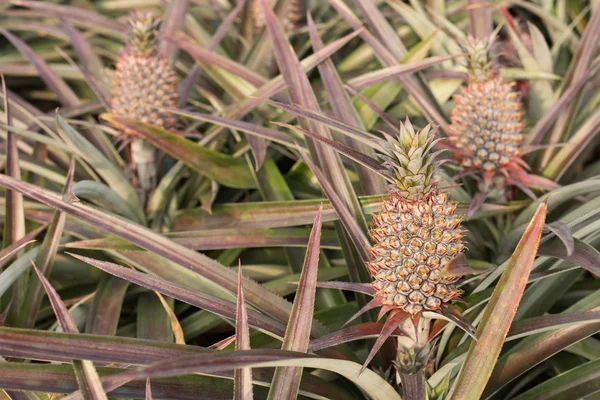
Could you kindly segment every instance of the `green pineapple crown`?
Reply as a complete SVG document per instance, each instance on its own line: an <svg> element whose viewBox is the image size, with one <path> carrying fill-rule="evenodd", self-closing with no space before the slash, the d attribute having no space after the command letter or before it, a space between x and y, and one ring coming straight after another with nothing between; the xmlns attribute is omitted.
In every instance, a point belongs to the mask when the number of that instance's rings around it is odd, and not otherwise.
<svg viewBox="0 0 600 400"><path fill-rule="evenodd" d="M155 17L151 11L146 12L136 11L131 14L129 19L130 31L129 46L138 52L144 55L147 55L155 50L158 30L160 20Z"/></svg>
<svg viewBox="0 0 600 400"><path fill-rule="evenodd" d="M492 36L482 39L476 38L469 35L466 40L462 45L468 53L468 64L467 68L471 79L478 81L488 80L495 72L492 62L489 56L489 51L493 42L494 37Z"/></svg>
<svg viewBox="0 0 600 400"><path fill-rule="evenodd" d="M431 152L438 140L435 140L435 129L432 129L431 124L419 131L415 131L408 117L404 124L400 122L399 132L396 137L383 132L384 138L380 143L382 147L379 157L383 160L382 166L384 167L383 174L393 183L388 186L391 192L409 201L419 201L437 193L437 181L435 177L435 170L444 162L435 160L439 152Z"/></svg>

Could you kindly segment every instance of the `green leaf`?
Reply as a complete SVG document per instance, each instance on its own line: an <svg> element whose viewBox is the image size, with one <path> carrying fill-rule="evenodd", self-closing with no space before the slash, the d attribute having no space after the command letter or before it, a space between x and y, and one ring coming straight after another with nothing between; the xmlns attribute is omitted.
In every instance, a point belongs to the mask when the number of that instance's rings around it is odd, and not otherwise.
<svg viewBox="0 0 600 400"><path fill-rule="evenodd" d="M256 184L250 169L246 161L242 159L238 159L209 149L163 129L131 119L110 114L103 114L101 117L119 129L132 131L166 153L183 162L198 173L229 187L236 188L255 188Z"/></svg>
<svg viewBox="0 0 600 400"><path fill-rule="evenodd" d="M57 128L63 139L71 145L71 150L87 163L91 165L94 169L110 187L124 199L138 215L138 220L145 221L145 216L138 196L135 190L131 184L123 175L116 165L113 164L91 143L72 127L57 113L56 118Z"/></svg>

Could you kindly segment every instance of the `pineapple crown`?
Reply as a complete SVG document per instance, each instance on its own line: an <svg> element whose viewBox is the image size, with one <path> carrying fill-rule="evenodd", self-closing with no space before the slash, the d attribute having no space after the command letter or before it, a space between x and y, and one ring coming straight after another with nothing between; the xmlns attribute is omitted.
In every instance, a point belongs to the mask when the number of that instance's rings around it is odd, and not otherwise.
<svg viewBox="0 0 600 400"><path fill-rule="evenodd" d="M130 27L129 44L134 50L145 55L155 50L158 30L160 20L156 18L151 11L146 12L136 11L130 15L129 23Z"/></svg>
<svg viewBox="0 0 600 400"><path fill-rule="evenodd" d="M491 60L489 56L489 51L493 42L494 37L490 37L483 39L476 38L469 35L462 46L468 53L468 64L467 68L472 80L473 79L479 81L488 80L495 71Z"/></svg>
<svg viewBox="0 0 600 400"><path fill-rule="evenodd" d="M436 161L436 156L440 153L431 151L436 142L435 137L435 129L432 129L431 124L419 131L415 131L408 117L404 124L400 122L399 132L395 137L382 131L385 140L380 141L381 149L379 156L382 161L383 168L382 173L393 183L388 186L391 192L409 201L419 201L437 193L437 181L435 177L435 170L441 165L442 161Z"/></svg>

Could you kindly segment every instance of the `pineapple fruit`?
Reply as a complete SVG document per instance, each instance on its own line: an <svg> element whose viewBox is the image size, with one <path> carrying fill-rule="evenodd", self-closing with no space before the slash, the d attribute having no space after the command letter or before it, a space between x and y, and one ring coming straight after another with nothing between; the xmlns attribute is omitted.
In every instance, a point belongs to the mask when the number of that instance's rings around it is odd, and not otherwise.
<svg viewBox="0 0 600 400"><path fill-rule="evenodd" d="M154 107L177 107L176 76L166 57L158 53L157 44L158 22L151 12L139 12L133 14L130 19L131 28L129 42L126 48L122 50L117 60L112 82L110 107L113 114L131 118L167 129L172 128L176 121L175 115L160 110ZM155 186L156 175L155 150L152 146L141 139L133 137L131 144L131 151L132 163L137 173L141 189L147 192ZM135 132L122 132L127 136L132 136Z"/></svg>
<svg viewBox="0 0 600 400"><path fill-rule="evenodd" d="M522 122L523 112L519 93L514 90L516 83L506 81L494 68L488 57L491 41L476 39L469 37L465 46L469 54L468 77L467 86L460 89L460 93L454 97L455 105L451 113L451 124L448 132L451 142L456 149L455 156L463 168L470 171L483 173L484 191L496 176L507 175L511 169L517 169L521 172L521 146L524 136L521 132L524 126Z"/></svg>
<svg viewBox="0 0 600 400"><path fill-rule="evenodd" d="M307 6L308 0L289 0L285 12L285 17L283 23L286 32L294 31L300 27L307 11ZM262 0L253 0L252 2L251 9L254 25L255 32L260 32L263 28L265 24L265 20L262 5ZM275 5L276 1L274 0L268 0L271 7Z"/></svg>
<svg viewBox="0 0 600 400"><path fill-rule="evenodd" d="M435 160L433 132L429 125L420 131L415 131L408 118L405 123L400 125L400 130L397 138L384 134L386 140L382 142L383 152L380 156L384 162L385 174L391 183L389 187L389 197L383 204L379 213L373 215L374 227L369 233L375 244L371 249L373 260L368 263L368 268L374 279L375 298L388 310L400 310L414 316L426 310L436 311L444 304L462 293L451 284L459 278L444 275L444 269L452 259L462 253L463 249L461 224L462 216L454 213L458 204L450 200L445 190L439 186L434 173L441 163Z"/></svg>

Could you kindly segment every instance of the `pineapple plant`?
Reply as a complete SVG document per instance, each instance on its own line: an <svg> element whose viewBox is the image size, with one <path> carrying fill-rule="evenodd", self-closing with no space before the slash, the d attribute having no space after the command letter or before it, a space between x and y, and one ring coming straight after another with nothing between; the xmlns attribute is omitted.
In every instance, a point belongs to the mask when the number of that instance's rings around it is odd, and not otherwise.
<svg viewBox="0 0 600 400"><path fill-rule="evenodd" d="M0 398L71 398L268 399L323 398L335 400L439 400L569 398L593 399L598 392L600 275L600 189L598 151L600 97L597 93L600 11L573 0L564 8L527 3L536 18L524 15L528 36L519 35L502 4L447 2L336 0L321 3L293 34L284 16L263 8L264 34L254 36L253 4L274 2L253 0L96 2L11 0L0 6L1 57L0 124L4 172L0 174L2 241L0 264ZM496 63L487 36L505 18L504 36L520 62ZM529 101L521 104L511 81L527 82ZM111 136L121 132L133 144L121 152ZM465 85L462 65L465 42L470 54L469 79ZM465 219L474 198L490 189L471 218ZM538 194L541 177L563 187ZM162 53L182 77L176 98L174 73ZM116 59L115 82L103 81ZM137 166L126 168L133 145ZM528 186L540 199L526 197ZM275 58L278 72L267 64ZM291 0L279 4L310 4Z"/></svg>
<svg viewBox="0 0 600 400"><path fill-rule="evenodd" d="M369 270L374 279L372 286L377 291L375 295L386 309L398 310L414 316L423 312L439 310L442 304L458 297L461 292L452 285L458 276L445 276L444 272L451 259L463 253L461 222L462 216L456 213L457 203L450 200L445 190L441 187L435 173L441 164L432 150L435 143L434 132L429 125L416 132L408 119L400 127L397 137L386 134L381 156L386 176L393 182L389 186L389 198L382 203L380 212L373 215L374 228L369 233L375 245L370 249L374 259L368 263Z"/></svg>
<svg viewBox="0 0 600 400"><path fill-rule="evenodd" d="M498 72L489 57L489 51L493 41L489 38L479 40L471 36L466 39L465 47L468 53L468 73L467 86L460 89L460 93L454 96L455 104L450 115L451 122L448 133L451 141L455 148L454 156L466 172L474 173L482 178L481 191L488 192L495 177L503 177L513 183L518 182L510 176L524 176L523 163L520 158L522 151L521 145L525 137L522 131L524 127L523 118L524 114L519 92L515 91L515 82L505 80Z"/></svg>
<svg viewBox="0 0 600 400"><path fill-rule="evenodd" d="M157 44L159 21L151 12L136 12L131 15L129 21L130 29L128 45L121 52L116 62L111 88L111 112L117 115L131 118L167 129L172 128L176 122L175 115L161 110L156 107L177 107L176 76L166 57L159 52ZM153 146L140 138L131 137L131 162L137 174L140 186L143 192L147 192L153 189L156 183L156 152ZM134 132L126 129L123 133L126 137L135 136Z"/></svg>

